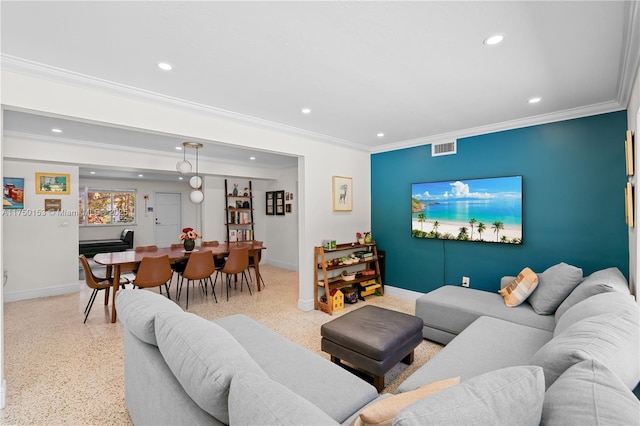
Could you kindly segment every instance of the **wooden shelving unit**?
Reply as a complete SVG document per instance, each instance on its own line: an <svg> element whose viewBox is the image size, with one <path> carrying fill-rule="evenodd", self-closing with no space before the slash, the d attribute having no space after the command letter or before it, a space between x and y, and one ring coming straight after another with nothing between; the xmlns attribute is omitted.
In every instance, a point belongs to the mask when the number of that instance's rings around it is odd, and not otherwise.
<svg viewBox="0 0 640 426"><path fill-rule="evenodd" d="M376 246L375 242L370 244L361 244L355 243L338 244L335 249L330 250L320 246L315 248L314 255L314 296L314 307L333 315L333 307L330 297L331 290L354 285L358 290L358 297L363 300L363 297L378 292L382 295L383 290ZM349 264L333 263L333 259L338 259L360 251L366 251L372 253L370 257L361 259L356 263ZM356 276L353 280L345 281L340 276L342 271L355 272ZM326 302L321 300L320 288L324 288L326 298ZM364 264L364 270L373 272L366 275L362 273ZM336 271L335 276L330 277L330 271ZM332 261L329 265L328 261Z"/></svg>
<svg viewBox="0 0 640 426"><path fill-rule="evenodd" d="M254 240L254 216L252 188L252 182L248 180L248 187L242 189L238 189L238 195L233 195L233 190L229 190L227 179L225 179L225 219L227 242L244 241L249 241Z"/></svg>

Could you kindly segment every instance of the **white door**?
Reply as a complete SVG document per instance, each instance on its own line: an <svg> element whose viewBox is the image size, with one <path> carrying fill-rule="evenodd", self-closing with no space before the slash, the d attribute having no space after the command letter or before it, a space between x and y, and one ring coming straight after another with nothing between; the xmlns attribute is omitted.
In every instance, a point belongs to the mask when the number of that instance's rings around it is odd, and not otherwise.
<svg viewBox="0 0 640 426"><path fill-rule="evenodd" d="M168 247L173 243L179 242L178 237L181 231L181 193L165 193L157 192L155 195L156 204L155 209L155 227L156 245L159 247Z"/></svg>

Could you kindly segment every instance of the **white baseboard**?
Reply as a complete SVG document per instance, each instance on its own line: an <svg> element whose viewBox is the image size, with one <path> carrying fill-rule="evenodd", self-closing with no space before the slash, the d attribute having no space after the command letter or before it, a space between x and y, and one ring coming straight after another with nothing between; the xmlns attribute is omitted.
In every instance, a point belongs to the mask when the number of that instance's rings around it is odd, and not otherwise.
<svg viewBox="0 0 640 426"><path fill-rule="evenodd" d="M5 408L6 404L6 379L3 378L0 390L0 410Z"/></svg>
<svg viewBox="0 0 640 426"><path fill-rule="evenodd" d="M284 269L292 271L298 271L298 268L297 264L291 264L272 260L268 260L263 263L269 264L283 269Z"/></svg>
<svg viewBox="0 0 640 426"><path fill-rule="evenodd" d="M71 293L79 291L84 284L83 280L75 283L61 286L38 289L4 293L3 298L4 302L10 302L29 299L53 296Z"/></svg>
<svg viewBox="0 0 640 426"><path fill-rule="evenodd" d="M298 309L302 310L303 311L312 311L314 308L314 303L313 299L304 300L300 299L298 301Z"/></svg>
<svg viewBox="0 0 640 426"><path fill-rule="evenodd" d="M423 293L417 292L396 287L387 285L384 285L384 293L394 296L404 298L410 300L415 300L425 294Z"/></svg>

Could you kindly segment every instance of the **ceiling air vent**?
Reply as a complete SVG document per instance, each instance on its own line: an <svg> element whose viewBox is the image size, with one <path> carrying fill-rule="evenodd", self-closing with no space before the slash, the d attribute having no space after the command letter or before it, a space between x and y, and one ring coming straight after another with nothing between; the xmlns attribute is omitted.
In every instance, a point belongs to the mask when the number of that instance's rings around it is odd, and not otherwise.
<svg viewBox="0 0 640 426"><path fill-rule="evenodd" d="M446 155L457 154L457 148L456 141L451 141L453 142L448 142L436 144L434 142L432 145L432 157Z"/></svg>

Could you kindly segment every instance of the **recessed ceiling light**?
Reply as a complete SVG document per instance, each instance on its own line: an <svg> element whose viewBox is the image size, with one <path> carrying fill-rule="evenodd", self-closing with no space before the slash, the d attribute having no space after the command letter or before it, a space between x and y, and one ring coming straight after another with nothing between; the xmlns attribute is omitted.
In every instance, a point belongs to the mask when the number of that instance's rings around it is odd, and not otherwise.
<svg viewBox="0 0 640 426"><path fill-rule="evenodd" d="M169 71L173 69L172 65L166 62L159 62L158 65L159 68L165 71Z"/></svg>
<svg viewBox="0 0 640 426"><path fill-rule="evenodd" d="M255 160L257 158L253 156L248 159L252 160Z"/></svg>
<svg viewBox="0 0 640 426"><path fill-rule="evenodd" d="M52 128L51 131L55 133L62 133L62 130L58 128Z"/></svg>
<svg viewBox="0 0 640 426"><path fill-rule="evenodd" d="M139 175L137 176L142 178L143 176L143 174L137 174Z"/></svg>
<svg viewBox="0 0 640 426"><path fill-rule="evenodd" d="M178 177L179 180L183 180L183 177L181 176Z"/></svg>
<svg viewBox="0 0 640 426"><path fill-rule="evenodd" d="M309 108L302 108L301 111L303 114L309 114L311 113L311 109Z"/></svg>
<svg viewBox="0 0 640 426"><path fill-rule="evenodd" d="M91 176L92 175L95 175L97 173L94 171L90 171Z"/></svg>
<svg viewBox="0 0 640 426"><path fill-rule="evenodd" d="M488 45L495 45L501 43L505 38L505 34L496 34L491 36L490 36L483 40L483 44Z"/></svg>
<svg viewBox="0 0 640 426"><path fill-rule="evenodd" d="M183 149L182 146L176 146L175 149L178 150L182 150Z"/></svg>
<svg viewBox="0 0 640 426"><path fill-rule="evenodd" d="M377 137L381 138L384 137L384 133L380 132L378 134L377 132Z"/></svg>
<svg viewBox="0 0 640 426"><path fill-rule="evenodd" d="M528 103L532 104L537 103L541 101L541 98L539 97L534 97L530 99L529 98Z"/></svg>

